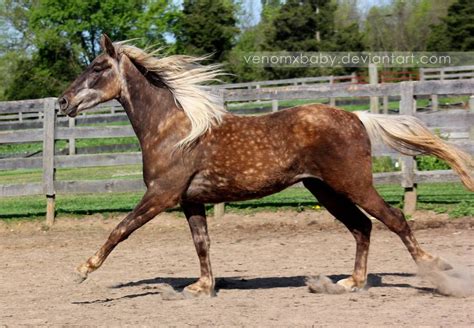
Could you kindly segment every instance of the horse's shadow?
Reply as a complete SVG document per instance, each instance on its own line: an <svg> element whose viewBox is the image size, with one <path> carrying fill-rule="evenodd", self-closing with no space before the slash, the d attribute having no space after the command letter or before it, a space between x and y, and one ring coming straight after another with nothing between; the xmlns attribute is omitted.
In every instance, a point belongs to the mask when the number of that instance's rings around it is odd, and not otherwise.
<svg viewBox="0 0 474 328"><path fill-rule="evenodd" d="M232 277L216 278L216 290L217 294L221 290L251 290L264 289L305 287L307 276L271 277L247 278L246 277ZM177 292L182 292L184 287L196 281L196 278L184 277L157 277L153 278L127 282L114 285L109 288L114 289L121 289L137 287L141 287L143 292L129 294L115 298L98 299L96 300L71 302L74 304L81 304L104 303L122 299L128 299L152 295L157 295L162 293L158 287L162 285L166 285L170 286ZM389 276L406 277L414 277L416 274L406 273L396 273L381 273L369 274L367 284L367 288L391 287L392 288L411 288L423 293L434 293L436 289L423 287L419 287L406 283L387 283L383 282L383 277ZM348 277L348 275L337 274L327 276L334 282Z"/></svg>

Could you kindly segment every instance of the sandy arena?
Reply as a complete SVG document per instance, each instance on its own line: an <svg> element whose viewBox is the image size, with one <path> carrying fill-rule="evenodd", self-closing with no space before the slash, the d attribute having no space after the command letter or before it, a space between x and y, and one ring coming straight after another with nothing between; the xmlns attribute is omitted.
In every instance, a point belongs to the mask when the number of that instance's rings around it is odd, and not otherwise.
<svg viewBox="0 0 474 328"><path fill-rule="evenodd" d="M301 213L292 212L260 213L248 216L228 214L221 220L209 219L211 242L211 259L217 280L217 297L176 300L165 300L162 293L164 284L169 284L178 290L195 280L199 272L198 261L185 219L174 214L160 215L117 247L102 267L80 285L73 284L71 272L99 248L120 218L102 219L99 215L79 219L60 219L52 229L45 231L39 222L0 223L0 326L39 325L121 326L125 325L156 326L372 326L474 326L474 296L459 298L442 296L433 289L433 285L416 275L417 269L399 238L377 223L373 231L369 267L371 287L363 291L338 295L312 294L304 283L307 276L324 274L335 280L352 272L356 245L350 233L324 211L306 211ZM415 234L425 249L444 258L472 275L474 271L474 218L451 219L429 212L419 212L414 217Z"/></svg>

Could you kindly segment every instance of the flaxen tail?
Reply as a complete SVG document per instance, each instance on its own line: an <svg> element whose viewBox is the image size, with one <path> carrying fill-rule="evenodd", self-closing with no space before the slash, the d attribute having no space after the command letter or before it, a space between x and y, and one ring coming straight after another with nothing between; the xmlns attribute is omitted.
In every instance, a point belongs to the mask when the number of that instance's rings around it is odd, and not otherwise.
<svg viewBox="0 0 474 328"><path fill-rule="evenodd" d="M474 191L474 180L472 174L474 166L473 158L468 154L459 150L448 144L428 130L428 129L420 120L413 116L401 115L394 116L376 114L372 114L365 112L355 112L365 127L372 141L380 139L386 144L400 153L411 156L424 154L433 155L447 162L459 175L463 183L469 190Z"/></svg>

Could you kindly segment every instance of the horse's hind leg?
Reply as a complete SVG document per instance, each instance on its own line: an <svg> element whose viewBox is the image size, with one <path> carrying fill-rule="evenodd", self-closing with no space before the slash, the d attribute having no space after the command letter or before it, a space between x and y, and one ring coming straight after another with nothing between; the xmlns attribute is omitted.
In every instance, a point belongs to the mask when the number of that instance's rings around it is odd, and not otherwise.
<svg viewBox="0 0 474 328"><path fill-rule="evenodd" d="M199 204L184 202L181 205L188 221L197 253L199 258L201 275L198 281L186 287L185 290L197 295L202 294L211 296L215 296L214 286L215 288L215 281L212 272L209 253L210 243L210 239L208 235L206 215L205 212L205 208L203 204Z"/></svg>
<svg viewBox="0 0 474 328"><path fill-rule="evenodd" d="M430 264L438 269L445 270L452 268L450 265L439 258L433 256L422 249L413 234L401 210L393 207L386 203L380 196L372 185L369 189L358 193L353 201L366 211L368 213L384 223L388 228L399 236L405 245L414 260L418 264Z"/></svg>
<svg viewBox="0 0 474 328"><path fill-rule="evenodd" d="M348 290L354 290L363 288L366 282L367 272L367 263L370 240L370 236L372 224L369 218L363 213L346 197L336 192L325 183L320 180L314 179L307 179L303 181L306 188L325 206L327 210L346 226L353 235L356 241L356 256L354 270L351 277L339 281L338 284L342 285Z"/></svg>

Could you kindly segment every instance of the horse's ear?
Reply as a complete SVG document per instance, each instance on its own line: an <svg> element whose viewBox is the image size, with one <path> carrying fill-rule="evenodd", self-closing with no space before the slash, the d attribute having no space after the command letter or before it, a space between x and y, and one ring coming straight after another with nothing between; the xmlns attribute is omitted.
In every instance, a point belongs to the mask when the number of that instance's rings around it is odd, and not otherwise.
<svg viewBox="0 0 474 328"><path fill-rule="evenodd" d="M102 34L101 37L100 43L102 48L110 57L115 58L116 58L116 53L115 49L111 40L106 34Z"/></svg>

